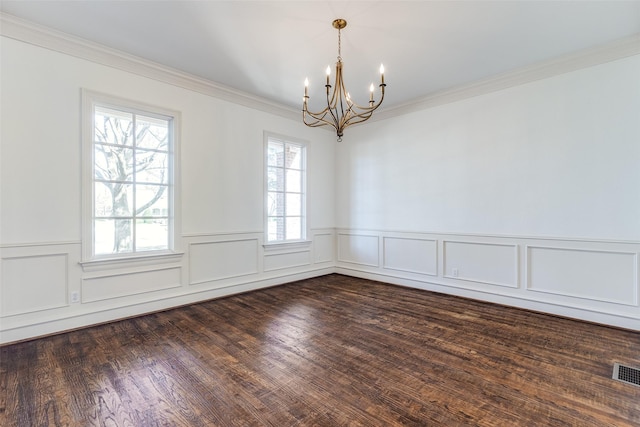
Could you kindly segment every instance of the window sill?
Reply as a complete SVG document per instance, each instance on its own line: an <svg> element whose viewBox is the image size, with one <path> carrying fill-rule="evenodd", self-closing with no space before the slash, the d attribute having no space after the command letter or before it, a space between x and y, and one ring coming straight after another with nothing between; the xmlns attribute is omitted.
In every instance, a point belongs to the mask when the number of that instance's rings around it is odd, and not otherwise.
<svg viewBox="0 0 640 427"><path fill-rule="evenodd" d="M165 252L160 253L141 255L135 255L127 257L117 258L102 258L83 261L79 262L85 272L89 272L124 268L173 263L178 262L182 259L184 252Z"/></svg>
<svg viewBox="0 0 640 427"><path fill-rule="evenodd" d="M268 243L262 244L265 252L282 250L297 249L305 249L311 246L312 240L299 240L301 241L279 242Z"/></svg>

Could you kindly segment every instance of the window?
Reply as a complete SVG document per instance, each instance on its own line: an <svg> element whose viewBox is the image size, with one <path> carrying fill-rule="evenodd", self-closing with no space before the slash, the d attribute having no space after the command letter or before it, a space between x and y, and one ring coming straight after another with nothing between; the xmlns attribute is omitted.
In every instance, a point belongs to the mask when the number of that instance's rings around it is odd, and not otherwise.
<svg viewBox="0 0 640 427"><path fill-rule="evenodd" d="M306 148L304 143L298 142L272 135L266 135L266 237L267 243L279 243L306 240Z"/></svg>
<svg viewBox="0 0 640 427"><path fill-rule="evenodd" d="M84 211L84 260L128 257L153 254L168 253L175 249L176 237L176 184L176 127L178 114L122 100L85 92L84 103L83 137L85 141Z"/></svg>

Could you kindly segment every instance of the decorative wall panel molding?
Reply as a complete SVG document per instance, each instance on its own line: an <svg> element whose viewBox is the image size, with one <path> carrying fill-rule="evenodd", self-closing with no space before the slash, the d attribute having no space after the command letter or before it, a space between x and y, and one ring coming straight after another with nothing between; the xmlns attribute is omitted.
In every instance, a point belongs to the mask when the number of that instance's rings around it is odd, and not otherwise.
<svg viewBox="0 0 640 427"><path fill-rule="evenodd" d="M280 253L268 254L264 255L264 272L297 267L306 266L311 264L311 253L308 249L304 251L300 251Z"/></svg>
<svg viewBox="0 0 640 427"><path fill-rule="evenodd" d="M313 240L314 238L314 263L326 263L334 261L334 235L331 233L324 233L320 234L315 234Z"/></svg>
<svg viewBox="0 0 640 427"><path fill-rule="evenodd" d="M640 253L640 242L630 241L582 239L578 238L507 236L493 235L340 229L337 236L339 255L335 265L337 273L383 281L389 283L446 293L632 329L640 330L640 314L638 260ZM429 260L437 259L437 274L425 274L426 270L433 273L432 266L418 274L414 267L421 265L422 257L415 255L426 249L436 241L436 253L430 252ZM381 239L383 243L381 252L383 264L375 266L377 243Z"/></svg>
<svg viewBox="0 0 640 427"><path fill-rule="evenodd" d="M1 273L2 293L0 317L5 317L64 307L68 305L69 276L68 269L69 262L67 253L50 253L39 255L10 256L1 258Z"/></svg>
<svg viewBox="0 0 640 427"><path fill-rule="evenodd" d="M531 291L541 292L585 299L637 306L638 302L638 254L634 252L625 252L576 248L535 246L526 246L527 255L526 260L526 288Z"/></svg>
<svg viewBox="0 0 640 427"><path fill-rule="evenodd" d="M375 235L353 234L338 233L338 261L367 266L378 267L380 263L379 260L379 237Z"/></svg>
<svg viewBox="0 0 640 427"><path fill-rule="evenodd" d="M170 267L168 268L158 269L142 272L134 272L122 273L90 278L84 278L82 281L82 303L88 303L152 292L180 287L181 285L181 272L183 270L179 267Z"/></svg>
<svg viewBox="0 0 640 427"><path fill-rule="evenodd" d="M516 288L518 287L518 246L514 244L482 243L477 242L444 240L443 245L443 262L444 278L463 280L493 285Z"/></svg>
<svg viewBox="0 0 640 427"><path fill-rule="evenodd" d="M259 273L258 261L259 251L259 242L257 238L190 243L189 248L189 269L190 285L198 284L254 274Z"/></svg>
<svg viewBox="0 0 640 427"><path fill-rule="evenodd" d="M383 267L386 269L433 276L438 276L438 241L431 239L396 237L383 237Z"/></svg>

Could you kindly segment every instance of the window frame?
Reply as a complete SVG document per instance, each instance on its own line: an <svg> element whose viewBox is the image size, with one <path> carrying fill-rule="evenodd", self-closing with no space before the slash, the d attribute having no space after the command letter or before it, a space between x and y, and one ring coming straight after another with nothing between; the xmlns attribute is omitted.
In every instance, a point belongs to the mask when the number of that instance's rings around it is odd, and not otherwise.
<svg viewBox="0 0 640 427"><path fill-rule="evenodd" d="M181 251L181 210L179 176L179 147L181 116L180 112L127 99L82 89L82 117L81 121L82 135L82 259L81 264L85 270L125 266L129 263L145 264L163 262L172 262L183 255ZM153 118L169 119L169 131L172 135L168 142L167 153L167 168L168 174L166 187L168 192L167 237L167 249L142 250L120 253L95 254L95 239L95 180L94 176L95 160L95 144L94 140L95 112L96 107L118 110ZM132 218L135 223L135 213Z"/></svg>
<svg viewBox="0 0 640 427"><path fill-rule="evenodd" d="M307 208L308 196L307 180L308 170L308 142L304 140L280 134L264 131L264 146L263 159L264 171L263 175L264 179L264 242L263 246L265 250L274 249L278 249L287 247L306 246L311 243L308 239L309 234L308 223L308 212ZM300 171L302 172L301 183L301 210L300 214L301 222L301 235L300 239L278 240L269 241L269 195L268 180L269 162L268 155L269 145L271 141L276 141L300 147L302 154ZM286 211L282 218L286 218ZM283 167L286 173L287 168Z"/></svg>

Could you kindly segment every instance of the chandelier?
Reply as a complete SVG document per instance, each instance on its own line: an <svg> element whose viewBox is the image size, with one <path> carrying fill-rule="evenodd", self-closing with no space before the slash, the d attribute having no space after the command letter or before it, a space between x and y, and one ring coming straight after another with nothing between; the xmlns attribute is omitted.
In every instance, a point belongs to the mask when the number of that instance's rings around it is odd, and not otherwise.
<svg viewBox="0 0 640 427"><path fill-rule="evenodd" d="M384 82L384 66L380 66L381 81L379 85L380 91L380 100L376 103L374 99L374 84L370 84L370 97L367 107L356 104L346 90L342 74L341 41L341 30L346 27L347 23L345 19L335 19L331 25L338 30L338 54L336 66L334 85L329 84L331 71L329 65L326 70L326 98L327 106L319 112L309 112L308 107L309 96L308 91L309 81L305 78L305 84L303 103L303 122L309 127L331 126L335 128L338 142L342 141L344 130L348 126L368 120L376 109L381 105L384 98L386 84Z"/></svg>

